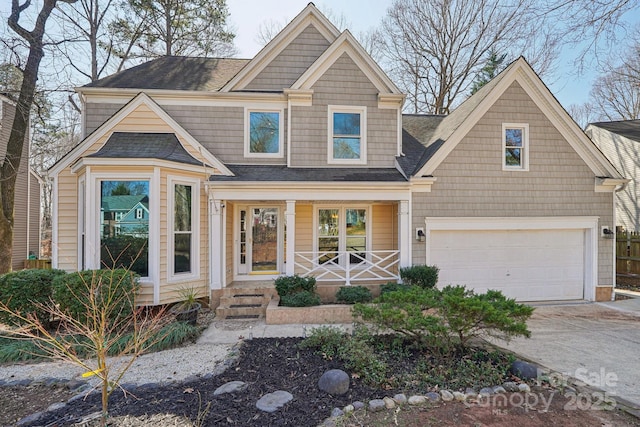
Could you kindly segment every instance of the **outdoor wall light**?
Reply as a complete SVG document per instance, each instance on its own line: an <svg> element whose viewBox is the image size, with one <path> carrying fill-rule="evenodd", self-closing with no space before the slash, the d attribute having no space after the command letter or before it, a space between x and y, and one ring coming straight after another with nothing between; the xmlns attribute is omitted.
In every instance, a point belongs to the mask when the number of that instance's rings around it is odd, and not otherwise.
<svg viewBox="0 0 640 427"><path fill-rule="evenodd" d="M614 238L615 234L616 233L607 226L602 226L601 229L601 233L602 237L607 238Z"/></svg>
<svg viewBox="0 0 640 427"><path fill-rule="evenodd" d="M416 228L416 234L415 232L416 238L416 240L421 242L424 241L425 237L424 229L422 228Z"/></svg>

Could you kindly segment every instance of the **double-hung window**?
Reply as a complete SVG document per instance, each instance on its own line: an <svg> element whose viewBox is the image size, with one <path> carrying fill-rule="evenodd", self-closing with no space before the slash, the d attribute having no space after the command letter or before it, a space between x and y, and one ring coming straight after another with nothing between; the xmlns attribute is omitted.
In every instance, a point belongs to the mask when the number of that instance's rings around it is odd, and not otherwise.
<svg viewBox="0 0 640 427"><path fill-rule="evenodd" d="M528 124L516 124L504 123L502 126L502 148L503 170L516 171L527 171L529 168L529 128Z"/></svg>
<svg viewBox="0 0 640 427"><path fill-rule="evenodd" d="M196 232L196 221L198 217L198 183L186 180L169 178L168 189L170 189L169 206L170 221L169 228L169 272L170 280L181 280L198 276L198 236Z"/></svg>
<svg viewBox="0 0 640 427"><path fill-rule="evenodd" d="M324 264L328 263L341 264L347 262L351 264L359 264L365 260L368 242L368 232L367 225L368 209L364 207L320 207L317 211L317 236L316 245L320 263Z"/></svg>
<svg viewBox="0 0 640 427"><path fill-rule="evenodd" d="M328 143L328 164L366 164L366 107L338 106L329 106L328 129L329 140Z"/></svg>
<svg viewBox="0 0 640 427"><path fill-rule="evenodd" d="M274 158L283 157L283 110L262 110L246 109L245 118L245 157L270 158Z"/></svg>

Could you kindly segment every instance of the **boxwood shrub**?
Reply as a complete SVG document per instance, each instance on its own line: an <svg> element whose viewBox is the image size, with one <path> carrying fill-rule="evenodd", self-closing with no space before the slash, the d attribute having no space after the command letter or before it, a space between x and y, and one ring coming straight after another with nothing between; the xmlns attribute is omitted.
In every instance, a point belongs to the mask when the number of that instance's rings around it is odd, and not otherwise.
<svg viewBox="0 0 640 427"><path fill-rule="evenodd" d="M87 308L90 292L99 292L98 302L110 307L108 316L111 321L118 321L130 317L133 312L135 304L135 297L138 290L138 276L125 269L106 269L104 270L86 270L65 275L56 279L53 284L53 297L55 302L60 305L60 309L64 311L75 319L82 321L87 321Z"/></svg>
<svg viewBox="0 0 640 427"><path fill-rule="evenodd" d="M62 270L50 269L30 269L12 272L0 276L0 300L7 305L10 310L17 312L26 317L31 314L36 316L43 326L48 327L49 320L49 314L43 307L51 302L52 292L52 284L55 278L65 276L66 272ZM0 322L8 324L17 325L21 323L16 317L6 313L0 313Z"/></svg>
<svg viewBox="0 0 640 427"><path fill-rule="evenodd" d="M417 265L409 267L400 268L400 275L404 283L411 286L418 286L425 289L434 288L438 280L438 275L439 269L437 266Z"/></svg>
<svg viewBox="0 0 640 427"><path fill-rule="evenodd" d="M349 304L362 303L366 303L372 301L372 296L371 292L367 287L361 286L346 286L340 288L336 294L336 300L340 303Z"/></svg>
<svg viewBox="0 0 640 427"><path fill-rule="evenodd" d="M320 305L320 297L312 292L304 290L293 294L281 296L280 303L281 306L290 307L306 307Z"/></svg>
<svg viewBox="0 0 640 427"><path fill-rule="evenodd" d="M303 291L314 293L316 289L316 279L313 277L302 277L298 275L291 276L286 276L280 277L275 280L275 287L278 294L282 299L283 296L290 295Z"/></svg>

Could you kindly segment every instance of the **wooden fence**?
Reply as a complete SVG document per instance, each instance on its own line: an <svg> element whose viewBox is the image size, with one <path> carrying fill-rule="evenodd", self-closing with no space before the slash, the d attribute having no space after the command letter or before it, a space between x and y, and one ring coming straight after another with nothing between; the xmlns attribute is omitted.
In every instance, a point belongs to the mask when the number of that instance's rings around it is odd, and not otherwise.
<svg viewBox="0 0 640 427"><path fill-rule="evenodd" d="M619 274L640 274L640 232L625 232L616 234L616 272Z"/></svg>

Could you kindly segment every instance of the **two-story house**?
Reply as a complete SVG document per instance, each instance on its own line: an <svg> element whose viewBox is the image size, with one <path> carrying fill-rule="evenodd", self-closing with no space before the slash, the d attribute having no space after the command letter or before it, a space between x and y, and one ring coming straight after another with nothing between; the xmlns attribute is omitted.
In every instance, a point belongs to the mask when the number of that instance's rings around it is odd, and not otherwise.
<svg viewBox="0 0 640 427"><path fill-rule="evenodd" d="M31 169L29 165L29 135L25 135L22 156L16 179L15 190L12 259L11 265L13 271L24 269L24 262L30 257L38 257L40 253L40 224L41 216L40 197L41 185L40 178ZM7 150L10 133L16 111L16 103L9 98L0 94L0 160L5 157Z"/></svg>
<svg viewBox="0 0 640 427"><path fill-rule="evenodd" d="M180 288L193 287L211 295L214 306L224 291L240 284L265 283L281 275L314 275L320 292L327 299L339 286L358 284L373 286L399 279L399 267L432 263L440 267L440 284L465 284L480 291L494 287L522 301L610 299L614 273L613 243L601 230L613 227L613 192L626 182L570 118L522 57L448 116L402 116L404 95L348 31L339 32L311 3L251 60L163 57L78 88L83 104L84 140L50 170L55 184L54 267L70 270L101 267L104 240L100 209L108 188L125 187L124 193L147 196L149 216L144 257L147 261L139 302L156 305L177 300Z"/></svg>

